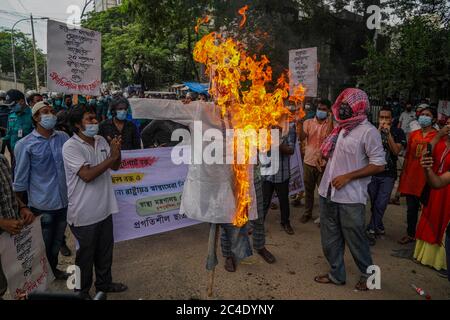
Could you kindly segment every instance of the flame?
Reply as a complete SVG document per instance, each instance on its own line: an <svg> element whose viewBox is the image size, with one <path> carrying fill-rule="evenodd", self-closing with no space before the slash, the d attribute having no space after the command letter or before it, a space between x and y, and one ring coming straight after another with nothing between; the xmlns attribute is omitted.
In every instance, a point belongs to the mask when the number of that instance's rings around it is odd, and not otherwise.
<svg viewBox="0 0 450 320"><path fill-rule="evenodd" d="M249 8L248 5L245 5L245 6L238 10L238 12L242 17L242 19L239 26L241 29L245 24L247 19L246 12L248 9Z"/></svg>
<svg viewBox="0 0 450 320"><path fill-rule="evenodd" d="M248 213L251 202L250 189L251 176L249 171L254 167L248 163L253 155L252 151L255 147L264 152L263 146L258 143L257 139L250 139L253 130L270 129L281 124L282 119L293 116L286 107L284 103L288 98L297 104L303 102L305 89L301 86L296 87L294 91L296 96L289 97L289 84L285 73L277 80L274 90L269 92L267 88L272 82L272 70L269 59L263 54L259 59L256 55L251 56L246 52L244 45L232 38L226 38L215 32L211 32L196 43L194 50L194 58L197 62L202 63L206 66L206 74L210 75L211 79L210 93L223 116L228 112L233 127L235 131L234 138L235 163L233 167L235 186L236 210L233 222L235 226L242 227L248 220ZM245 155L243 163L237 164L237 149L239 144L244 144ZM246 7L239 9L239 13L245 14ZM299 116L304 115L304 111L300 108ZM269 147L271 139L269 130L268 143Z"/></svg>
<svg viewBox="0 0 450 320"><path fill-rule="evenodd" d="M203 24L205 24L209 22L210 21L210 17L208 16L204 16L206 17L200 18L197 19L197 23L194 29L195 29L195 33L198 34L200 26Z"/></svg>

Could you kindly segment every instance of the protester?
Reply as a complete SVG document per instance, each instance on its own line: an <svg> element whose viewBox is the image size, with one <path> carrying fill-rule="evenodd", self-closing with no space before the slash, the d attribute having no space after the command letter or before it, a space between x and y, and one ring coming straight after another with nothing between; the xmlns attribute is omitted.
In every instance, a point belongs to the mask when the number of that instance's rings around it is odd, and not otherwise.
<svg viewBox="0 0 450 320"><path fill-rule="evenodd" d="M79 246L76 252L75 264L80 268L81 276L81 293L82 297L90 299L89 291L93 280L93 267L95 267L96 278L95 285L97 291L110 292L121 292L127 290L127 286L120 283L113 283L111 271L114 241L113 236L113 223L111 214L118 212L118 208L112 185L112 181L109 169L118 170L121 162L121 140L120 136L112 138L110 147L108 143L103 137L98 135L98 124L94 110L86 106L77 106L69 113L69 121L73 130L74 134L63 146L63 157L68 191L69 205L67 215L67 221L73 234L77 240Z"/></svg>
<svg viewBox="0 0 450 320"><path fill-rule="evenodd" d="M267 215L272 199L274 192L276 192L278 197L280 207L281 219L281 225L286 233L290 235L294 235L294 231L291 225L290 220L289 188L290 174L290 157L294 154L296 139L296 128L291 125L288 135L285 136L279 146L280 158L278 172L272 175L265 175L262 177L263 181L262 187L263 191L264 207L264 215ZM266 166L262 165L263 169Z"/></svg>
<svg viewBox="0 0 450 320"><path fill-rule="evenodd" d="M302 223L306 223L312 218L312 214L314 203L314 195L316 186L319 186L326 163L322 158L320 148L324 140L331 132L333 128L333 121L331 117L331 101L322 98L319 103L317 108L316 115L313 119L309 119L304 122L300 121L299 124L300 130L299 137L301 141L305 141L304 172L305 196L305 210L301 220Z"/></svg>
<svg viewBox="0 0 450 320"><path fill-rule="evenodd" d="M329 273L317 276L314 281L321 283L346 284L346 275L344 261L345 244L348 246L361 274L360 279L355 288L359 290L367 290L368 267L373 265L368 240L365 234L365 208L367 201L367 187L370 181L370 176L382 172L386 163L380 133L367 119L369 103L366 93L359 89L350 88L345 90L340 94L332 108L333 113L338 125L324 142L321 148L323 158L329 159L319 187L320 201L320 221L322 245L323 250L331 269Z"/></svg>
<svg viewBox="0 0 450 320"><path fill-rule="evenodd" d="M43 96L40 94L36 92L34 92L30 94L27 99L28 104L31 108L37 103L43 101Z"/></svg>
<svg viewBox="0 0 450 320"><path fill-rule="evenodd" d="M35 218L33 214L30 210L20 199L16 198L13 188L11 172L11 169L7 160L3 155L0 155L0 235L4 232L14 235L19 234L23 227L32 223ZM3 300L3 297L7 290L7 279L3 271L1 260L1 255L0 258L0 300Z"/></svg>
<svg viewBox="0 0 450 320"><path fill-rule="evenodd" d="M53 95L52 96L52 104L56 112L63 111L61 110L66 110L67 112L67 108L64 106L63 101L63 94L61 93L57 93Z"/></svg>
<svg viewBox="0 0 450 320"><path fill-rule="evenodd" d="M2 142L2 138L6 135L8 123L8 118L11 111L11 108L7 105L5 104L6 96L6 92L4 91L0 91L0 146L1 144L0 150L0 154L4 154L7 144Z"/></svg>
<svg viewBox="0 0 450 320"><path fill-rule="evenodd" d="M99 130L99 135L103 136L108 142L117 136L121 136L122 145L121 146L121 150L130 150L141 149L141 142L139 133L137 127L130 121L126 119L128 111L128 101L124 98L119 98L111 101L110 106L111 114L113 119L107 119L100 123Z"/></svg>
<svg viewBox="0 0 450 320"><path fill-rule="evenodd" d="M410 123L414 121L416 118L416 114L412 107L412 104L409 100L406 104L405 109L401 114L399 119L398 128L402 129L403 131L406 135L408 138L410 131Z"/></svg>
<svg viewBox="0 0 450 320"><path fill-rule="evenodd" d="M259 165L254 165L254 183L257 205L258 219L250 221L250 225L252 238L253 242L253 247L258 254L268 263L271 264L275 262L276 260L272 253L265 246L266 242L265 231L265 220L267 212L264 208L263 183L262 179Z"/></svg>
<svg viewBox="0 0 450 320"><path fill-rule="evenodd" d="M397 164L398 156L407 143L406 137L403 131L393 125L393 116L391 108L387 107L382 107L379 112L379 128L387 163L384 171L373 176L368 187L368 192L371 202L371 218L367 230L370 245L375 245L377 236L385 234L385 228L383 222L383 217L391 196L397 176Z"/></svg>
<svg viewBox="0 0 450 320"><path fill-rule="evenodd" d="M446 262L446 258L444 242L445 231L450 221L450 184L440 189L433 189L429 190L429 195L426 197L424 207L416 231L416 242L414 258L422 264L432 267L447 277L448 269ZM432 171L435 175L440 176L450 171L450 118L447 118L447 125L443 127L430 143L433 147L432 158L436 160L432 167L427 168L425 172Z"/></svg>
<svg viewBox="0 0 450 320"><path fill-rule="evenodd" d="M420 162L423 152L427 150L427 146L432 140L436 136L437 132L432 126L436 120L436 110L426 107L421 110L418 121L422 129L412 131L409 138L405 158L404 167L401 176L398 190L402 195L406 196L407 208L407 235L398 240L400 244L407 244L415 241L415 235L419 212L421 206L420 201L420 197L425 186L425 176L420 166Z"/></svg>
<svg viewBox="0 0 450 320"><path fill-rule="evenodd" d="M168 120L152 120L141 132L142 143L144 148L163 147L171 147L175 146L181 142L177 140L172 142L172 134L175 130L180 129L184 129L188 130L188 127L180 124L176 122Z"/></svg>
<svg viewBox="0 0 450 320"><path fill-rule="evenodd" d="M25 202L28 197L28 204L34 215L41 216L42 231L48 260L56 279L67 279L68 275L64 272L57 269L59 252L62 244L66 225L66 218L68 202L67 197L67 189L62 154L63 144L70 138L66 133L53 130L56 123L55 110L48 104L44 102L38 102L32 109L33 121L35 128L31 133L17 143L15 150L16 165L15 169L14 190L18 198Z"/></svg>
<svg viewBox="0 0 450 320"><path fill-rule="evenodd" d="M6 135L2 139L3 143L6 143L11 153L11 159L13 171L15 166L14 150L17 142L24 137L30 133L33 129L31 110L26 104L24 94L18 90L12 89L7 92L5 104L11 106L12 110L8 117L8 122Z"/></svg>
<svg viewBox="0 0 450 320"><path fill-rule="evenodd" d="M65 94L63 98L63 103L62 107L67 110L70 110L73 106L73 104L72 95L69 94Z"/></svg>

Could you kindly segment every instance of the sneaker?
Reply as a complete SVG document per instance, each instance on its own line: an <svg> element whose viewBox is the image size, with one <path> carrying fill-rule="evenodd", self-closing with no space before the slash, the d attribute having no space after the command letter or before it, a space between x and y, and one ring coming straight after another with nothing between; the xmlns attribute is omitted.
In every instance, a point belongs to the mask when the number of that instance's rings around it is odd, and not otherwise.
<svg viewBox="0 0 450 320"><path fill-rule="evenodd" d="M284 230L287 234L292 235L294 234L294 231L291 225L288 223L289 224L282 225L282 226Z"/></svg>

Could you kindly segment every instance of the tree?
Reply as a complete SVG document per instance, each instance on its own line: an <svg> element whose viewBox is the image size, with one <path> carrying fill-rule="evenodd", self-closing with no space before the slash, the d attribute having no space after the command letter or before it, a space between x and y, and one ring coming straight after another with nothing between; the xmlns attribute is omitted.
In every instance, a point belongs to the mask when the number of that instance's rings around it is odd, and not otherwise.
<svg viewBox="0 0 450 320"><path fill-rule="evenodd" d="M18 81L21 81L25 84L25 88L36 88L35 79L34 62L32 41L28 36L21 32L15 31L14 34L14 40L16 73ZM0 58L1 72L6 73L13 73L13 68L11 44L11 31L2 29L0 32ZM46 76L45 71L45 56L39 48L36 47L38 67L38 75L42 85Z"/></svg>

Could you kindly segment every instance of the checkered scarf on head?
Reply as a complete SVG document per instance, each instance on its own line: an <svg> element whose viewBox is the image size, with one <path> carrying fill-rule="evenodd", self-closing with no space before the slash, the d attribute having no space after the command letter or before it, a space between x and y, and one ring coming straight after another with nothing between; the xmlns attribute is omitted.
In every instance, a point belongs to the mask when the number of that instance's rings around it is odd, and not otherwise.
<svg viewBox="0 0 450 320"><path fill-rule="evenodd" d="M332 157L340 131L344 129L344 136L347 136L351 131L365 120L367 119L367 114L369 107L369 102L367 94L362 90L355 88L346 88L339 96L332 107L332 111L337 122L338 126L334 128L330 135L326 138L321 147L322 156L326 159L328 159ZM353 115L351 118L343 120L339 118L339 111L340 105L346 101L353 111Z"/></svg>

